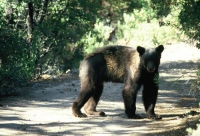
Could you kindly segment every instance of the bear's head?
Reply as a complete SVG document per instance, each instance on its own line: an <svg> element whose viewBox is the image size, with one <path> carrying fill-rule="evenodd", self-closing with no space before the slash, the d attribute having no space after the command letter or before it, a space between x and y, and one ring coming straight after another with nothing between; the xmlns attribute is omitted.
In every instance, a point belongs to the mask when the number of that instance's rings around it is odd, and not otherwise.
<svg viewBox="0 0 200 136"><path fill-rule="evenodd" d="M140 63L147 71L151 73L155 71L157 69L158 69L160 63L161 53L162 53L164 49L163 45L159 45L158 47L149 49L145 49L144 47L138 46L137 49L137 53L138 51L140 58L140 62L142 63Z"/></svg>

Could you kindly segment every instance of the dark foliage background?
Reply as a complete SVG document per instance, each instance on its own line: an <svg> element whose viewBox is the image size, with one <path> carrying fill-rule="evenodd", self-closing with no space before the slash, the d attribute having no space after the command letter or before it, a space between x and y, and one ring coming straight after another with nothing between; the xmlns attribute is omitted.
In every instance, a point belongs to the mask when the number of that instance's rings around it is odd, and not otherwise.
<svg viewBox="0 0 200 136"><path fill-rule="evenodd" d="M200 2L196 0L162 0L164 1L156 0L117 0L119 1L111 0L33 0L0 0L0 74L0 94L5 95L12 94L15 87L21 85L25 85L32 79L37 79L43 74L57 74L62 73L69 69L78 68L80 61L84 56L84 54L91 52L92 50L105 44L113 44L122 39L129 41L134 37L139 41L138 37L135 37L134 32L138 35L142 34L151 39L153 44L164 43L165 39L155 34L147 35L142 33L141 29L145 29L144 24L149 25L163 27L162 30L166 30L168 26L172 27L182 33L190 39L195 41L197 47L200 48L199 44L200 36L200 27ZM165 38L169 35L174 35L174 36L171 40L175 38L174 32L166 33Z"/></svg>

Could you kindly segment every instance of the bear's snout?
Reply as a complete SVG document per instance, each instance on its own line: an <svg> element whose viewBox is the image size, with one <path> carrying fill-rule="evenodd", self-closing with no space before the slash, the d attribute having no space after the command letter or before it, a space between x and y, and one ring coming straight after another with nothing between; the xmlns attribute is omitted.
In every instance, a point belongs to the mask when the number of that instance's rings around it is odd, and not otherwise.
<svg viewBox="0 0 200 136"><path fill-rule="evenodd" d="M151 61L147 63L147 68L148 72L152 73L153 72L155 71L155 66L153 62Z"/></svg>

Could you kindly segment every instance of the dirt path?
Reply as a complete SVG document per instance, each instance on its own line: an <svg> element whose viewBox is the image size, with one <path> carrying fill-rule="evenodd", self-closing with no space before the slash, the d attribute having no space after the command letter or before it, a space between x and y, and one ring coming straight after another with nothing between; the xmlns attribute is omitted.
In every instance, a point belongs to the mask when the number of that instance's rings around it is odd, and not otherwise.
<svg viewBox="0 0 200 136"><path fill-rule="evenodd" d="M91 116L87 118L76 118L72 115L71 108L73 102L76 98L79 92L80 83L77 76L70 76L67 78L63 78L46 82L39 82L35 83L25 91L18 96L4 97L0 99L0 135L6 136L7 135L28 135L32 136L37 135L114 135L132 135L147 136L164 135L181 136L187 134L185 128L195 125L193 121L199 119L200 113L198 106L199 104L199 95L196 95L197 102L193 96L189 94L190 85L195 77L195 70L198 65L200 65L200 51L193 47L182 44L172 45L165 46L165 50L162 56L160 71L160 87L157 105L156 106L156 113L162 115L163 119L159 121L150 120L145 118L143 119L132 120L127 118L124 112L124 107L121 92L124 84L108 83L105 84L104 91L97 109L107 112L107 117L95 117ZM145 117L143 104L141 98L141 90L138 95L136 112Z"/></svg>

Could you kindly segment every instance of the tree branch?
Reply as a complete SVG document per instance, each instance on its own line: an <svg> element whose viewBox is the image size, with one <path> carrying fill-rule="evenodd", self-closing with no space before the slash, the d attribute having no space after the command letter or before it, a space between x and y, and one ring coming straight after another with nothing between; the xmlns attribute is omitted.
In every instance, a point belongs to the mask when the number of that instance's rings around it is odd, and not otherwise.
<svg viewBox="0 0 200 136"><path fill-rule="evenodd" d="M45 0L44 3L42 11L40 16L37 22L37 24L39 24L43 21L45 16L47 12L47 8L48 6L49 0Z"/></svg>

